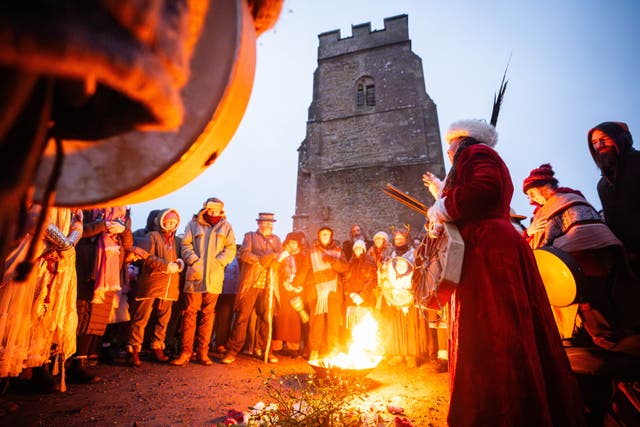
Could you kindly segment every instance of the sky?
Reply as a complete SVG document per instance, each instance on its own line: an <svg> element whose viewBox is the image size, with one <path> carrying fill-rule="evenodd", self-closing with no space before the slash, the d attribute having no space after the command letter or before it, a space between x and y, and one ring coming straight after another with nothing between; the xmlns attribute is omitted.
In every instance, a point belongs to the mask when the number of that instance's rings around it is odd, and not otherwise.
<svg viewBox="0 0 640 427"><path fill-rule="evenodd" d="M171 207L176 208L182 217L181 230L209 196L223 199L228 218L239 240L244 233L255 230L258 212L274 212L277 219L273 232L283 237L291 230L295 207L298 148L305 137L307 116L312 97L313 73L317 66L318 34L339 29L343 38L351 36L351 26L369 22L373 30L384 29L383 18L407 13L412 50L422 59L426 90L437 106L441 136L451 123L457 119L478 118L489 119L493 99L509 57L508 86L497 127L499 138L496 148L509 167L515 188L512 206L519 214L530 216L533 211L521 189L523 179L541 163L551 163L561 185L579 189L598 210L601 206L596 189L599 172L588 152L586 134L591 127L603 121L625 121L640 142L640 2L633 0L446 0L393 0L285 0L281 15L274 28L257 39L257 62L253 90L244 116L232 140L213 165L193 181L175 192L151 201L131 206L134 230L143 227L150 210Z"/></svg>

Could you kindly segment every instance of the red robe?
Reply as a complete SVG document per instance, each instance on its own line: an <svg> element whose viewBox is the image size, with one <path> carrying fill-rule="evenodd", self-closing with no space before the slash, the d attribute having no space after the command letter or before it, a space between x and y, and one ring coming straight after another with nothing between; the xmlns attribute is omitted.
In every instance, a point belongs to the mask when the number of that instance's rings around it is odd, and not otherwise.
<svg viewBox="0 0 640 427"><path fill-rule="evenodd" d="M451 311L450 378L451 393L448 421L450 426L563 426L584 425L583 407L578 386L563 348L531 249L510 223L509 207L513 192L513 186L508 169L495 150L483 144L468 146L459 153L452 184L444 193L446 211L459 228L465 244L461 282L452 297Z"/></svg>

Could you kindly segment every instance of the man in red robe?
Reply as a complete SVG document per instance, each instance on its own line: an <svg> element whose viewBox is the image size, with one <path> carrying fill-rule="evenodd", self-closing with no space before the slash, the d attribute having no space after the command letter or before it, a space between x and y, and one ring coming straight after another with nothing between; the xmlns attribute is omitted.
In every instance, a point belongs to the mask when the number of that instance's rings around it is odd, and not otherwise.
<svg viewBox="0 0 640 427"><path fill-rule="evenodd" d="M513 192L513 184L508 169L493 147L497 141L497 132L493 126L481 120L462 120L452 124L446 135L452 167L429 214L430 222L452 222L458 227L465 244L464 257L460 282L451 299L451 333L449 363L451 395L448 422L452 426L565 426L584 425L584 413L579 389L559 337L532 251L510 222L510 203ZM428 173L424 177L426 187L433 183Z"/></svg>

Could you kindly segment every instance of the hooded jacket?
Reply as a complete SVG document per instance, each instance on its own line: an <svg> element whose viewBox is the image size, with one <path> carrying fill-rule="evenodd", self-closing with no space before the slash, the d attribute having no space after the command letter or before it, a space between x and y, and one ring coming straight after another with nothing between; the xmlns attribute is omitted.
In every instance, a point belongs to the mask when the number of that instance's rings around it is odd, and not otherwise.
<svg viewBox="0 0 640 427"><path fill-rule="evenodd" d="M162 223L166 215L170 212L176 213L179 222L180 217L178 213L175 209L166 209L158 212L156 229L150 232L146 237L148 245L149 257L144 260L138 280L138 286L135 293L136 299L156 298L174 301L178 300L180 279L181 273L169 273L167 270L169 264L176 261L180 257L181 249L181 243L180 239L174 235L170 236L158 230L163 230ZM165 230L165 232L175 234L175 230Z"/></svg>
<svg viewBox="0 0 640 427"><path fill-rule="evenodd" d="M187 224L182 242L182 257L187 266L184 289L185 293L209 293L220 294L223 286L225 266L232 262L236 254L236 240L231 224L225 219L221 219L215 226L211 226L203 217L207 209L203 208L198 212L197 216Z"/></svg>
<svg viewBox="0 0 640 427"><path fill-rule="evenodd" d="M601 169L602 176L597 185L598 192L602 205L605 221L617 237L621 240L628 251L636 252L640 251L640 202L640 153L632 147L633 142L630 132L617 123L611 122L604 122L591 129L588 133L588 144L590 152L596 163ZM596 129L600 130L610 137L615 143L618 149L618 157L614 175L602 170L599 157L591 142L591 135Z"/></svg>

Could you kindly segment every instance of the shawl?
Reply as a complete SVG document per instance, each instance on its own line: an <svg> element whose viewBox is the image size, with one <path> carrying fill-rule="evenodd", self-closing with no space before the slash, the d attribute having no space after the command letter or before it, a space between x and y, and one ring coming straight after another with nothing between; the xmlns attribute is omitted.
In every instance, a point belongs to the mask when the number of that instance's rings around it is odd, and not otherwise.
<svg viewBox="0 0 640 427"><path fill-rule="evenodd" d="M337 288L337 275L330 263L326 262L322 259L323 254L337 257L341 254L339 250L332 250L317 248L311 251L310 257L312 266L314 281L316 285L317 295L317 301L315 310L315 314L319 314L328 313L328 298L329 292L336 292Z"/></svg>
<svg viewBox="0 0 640 427"><path fill-rule="evenodd" d="M121 289L120 271L121 267L120 249L120 245L116 234L112 234L106 231L99 235L97 241L96 262L96 266L95 270L96 274L94 290L93 304L100 304L104 302L105 293L109 291L117 291ZM126 222L126 207L114 207L98 210L94 210L94 216L98 217L102 214L102 220L107 221L111 221L120 220L124 225Z"/></svg>
<svg viewBox="0 0 640 427"><path fill-rule="evenodd" d="M581 195L573 193L556 193L537 211L535 216L547 218L547 224L544 230L533 235L531 246L535 249L544 246L552 246L567 252L574 252L589 249L596 249L611 246L618 246L622 244L602 221L598 213Z"/></svg>

